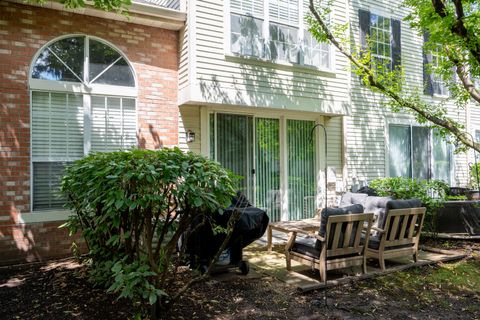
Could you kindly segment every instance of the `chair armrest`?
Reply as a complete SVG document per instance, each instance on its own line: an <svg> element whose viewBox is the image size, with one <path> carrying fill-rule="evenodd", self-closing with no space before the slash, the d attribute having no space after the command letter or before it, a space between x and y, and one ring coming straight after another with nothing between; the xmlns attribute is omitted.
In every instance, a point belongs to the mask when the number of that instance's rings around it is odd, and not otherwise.
<svg viewBox="0 0 480 320"><path fill-rule="evenodd" d="M372 226L371 229L372 230L376 231L380 233L385 233L385 230L382 229L374 226Z"/></svg>
<svg viewBox="0 0 480 320"><path fill-rule="evenodd" d="M325 241L325 238L320 236L315 232L294 228L290 228L288 229L290 236L291 234L290 238L293 237L292 245L295 240L296 235L297 237L297 233L306 236L310 238L314 238L320 241Z"/></svg>
<svg viewBox="0 0 480 320"><path fill-rule="evenodd" d="M306 230L294 228L290 228L289 231L292 232L296 233L301 234L308 237L315 238L320 241L325 241L324 237L319 236L316 232L314 232Z"/></svg>

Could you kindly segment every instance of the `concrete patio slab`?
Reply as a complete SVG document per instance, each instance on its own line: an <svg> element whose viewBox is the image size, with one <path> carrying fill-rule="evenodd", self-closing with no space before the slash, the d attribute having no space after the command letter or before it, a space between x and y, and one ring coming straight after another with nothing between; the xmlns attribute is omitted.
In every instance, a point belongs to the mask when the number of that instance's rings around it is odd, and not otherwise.
<svg viewBox="0 0 480 320"><path fill-rule="evenodd" d="M386 274L403 270L414 267L462 259L467 255L457 251L451 251L428 248L423 248L419 252L419 260L415 263L407 257L394 259L386 261L386 270L382 272L376 260L370 260L368 264L368 270L367 274L361 274L361 267L354 267L329 271L326 282L319 282L319 274L317 270L312 270L306 266L292 260L292 272L286 270L285 256L283 252L283 245L278 244L274 246L274 250L268 253L265 241L259 241L245 248L244 253L244 259L249 261L252 267L259 271L276 278L281 281L293 286L304 292L311 290L319 289Z"/></svg>

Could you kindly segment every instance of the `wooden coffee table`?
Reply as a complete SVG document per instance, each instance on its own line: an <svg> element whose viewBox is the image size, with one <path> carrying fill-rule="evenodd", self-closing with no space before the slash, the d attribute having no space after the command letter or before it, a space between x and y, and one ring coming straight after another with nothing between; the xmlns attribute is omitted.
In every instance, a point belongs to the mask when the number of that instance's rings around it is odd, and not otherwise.
<svg viewBox="0 0 480 320"><path fill-rule="evenodd" d="M272 249L272 234L273 230L275 230L289 234L288 233L299 229L307 231L312 231L314 232L319 230L320 222L319 218L310 218L312 219L307 219L291 221L282 221L270 223L267 230L267 250L270 252Z"/></svg>

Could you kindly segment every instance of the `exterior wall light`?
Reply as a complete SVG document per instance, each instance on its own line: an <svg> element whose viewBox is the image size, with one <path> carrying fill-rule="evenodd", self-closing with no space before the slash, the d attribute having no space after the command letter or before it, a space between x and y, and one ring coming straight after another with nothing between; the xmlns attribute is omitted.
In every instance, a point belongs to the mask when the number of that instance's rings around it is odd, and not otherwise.
<svg viewBox="0 0 480 320"><path fill-rule="evenodd" d="M191 143L195 141L195 132L191 131L192 130L187 130L186 133L186 141L187 143Z"/></svg>

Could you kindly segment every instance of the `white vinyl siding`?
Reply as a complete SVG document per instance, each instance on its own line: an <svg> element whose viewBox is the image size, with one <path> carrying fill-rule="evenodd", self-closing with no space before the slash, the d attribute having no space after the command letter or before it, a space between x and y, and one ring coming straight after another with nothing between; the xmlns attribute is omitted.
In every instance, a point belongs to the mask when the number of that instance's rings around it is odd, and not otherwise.
<svg viewBox="0 0 480 320"><path fill-rule="evenodd" d="M388 135L389 123L393 122L414 125L418 125L413 116L405 112L394 113L385 105L386 99L382 95L371 91L360 84L358 76L351 76L351 112L345 122L345 148L348 177L347 182L349 186L363 182L368 183L374 179L389 176L389 153L388 139L384 138ZM371 0L363 1L355 0L350 3L349 13L352 41L359 47L361 43L360 34L359 9L368 10L377 15L401 21L401 64L404 70L405 82L402 86L402 91L406 94L413 94L423 92L424 80L422 76L423 60L423 35L409 28L408 24L401 20L409 13L407 8L401 6L401 1L387 2L380 2ZM472 154L468 160L464 152L452 155L453 186L465 186L468 180L468 163L474 160ZM465 109L456 107L452 101L445 101L444 103L449 115L458 122L467 126L467 115ZM441 99L424 96L427 103L439 103ZM472 115L471 125L478 122L480 117L473 119ZM472 107L471 112L477 108Z"/></svg>

